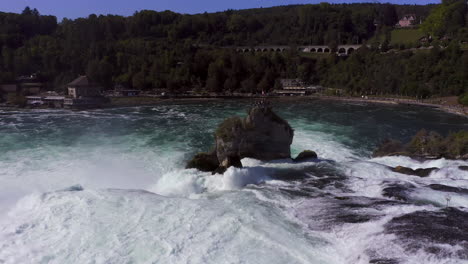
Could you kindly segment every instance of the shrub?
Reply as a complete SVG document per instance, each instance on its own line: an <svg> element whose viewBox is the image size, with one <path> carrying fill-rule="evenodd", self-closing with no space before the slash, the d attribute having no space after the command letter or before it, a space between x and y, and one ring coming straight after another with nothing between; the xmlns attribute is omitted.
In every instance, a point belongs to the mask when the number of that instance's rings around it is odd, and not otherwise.
<svg viewBox="0 0 468 264"><path fill-rule="evenodd" d="M463 93L465 94L460 95L458 100L460 104L468 106L468 93Z"/></svg>

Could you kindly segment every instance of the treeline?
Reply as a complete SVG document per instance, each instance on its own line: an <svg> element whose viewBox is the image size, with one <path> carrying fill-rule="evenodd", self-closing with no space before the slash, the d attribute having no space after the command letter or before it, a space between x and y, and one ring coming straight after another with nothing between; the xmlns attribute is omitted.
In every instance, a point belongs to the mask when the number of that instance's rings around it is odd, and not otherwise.
<svg viewBox="0 0 468 264"><path fill-rule="evenodd" d="M213 14L184 15L171 12L140 11L129 17L93 15L73 20L65 19L59 23L53 16L41 16L37 10L26 8L22 14L0 13L0 83L13 82L18 76L36 73L51 88L60 89L79 74L86 74L109 90L117 84L140 89L165 88L175 92L190 90L213 92L254 92L268 91L278 86L278 78L300 78L311 83L346 88L351 94L378 90L382 92L403 92L409 95L424 94L460 94L467 76L459 69L465 69L466 54L454 45L460 42L461 29L466 28L466 19L437 20L434 24L444 27L455 23L449 33L455 41L452 48L445 50L436 49L426 54L400 53L396 55L381 55L376 49L364 49L346 59L334 56L309 57L293 50L284 53L238 54L229 46L325 44L334 47L340 44L364 44L375 35L392 27L403 14L415 14L419 20L432 17L431 10L453 5L454 1L450 0L441 5L342 4L334 5L323 3L318 5L286 6L236 11L230 10ZM460 9L452 7L442 12L446 18ZM454 4L464 3L466 9L466 3L460 0Z"/></svg>
<svg viewBox="0 0 468 264"><path fill-rule="evenodd" d="M468 89L468 52L460 50L460 46L456 42L452 42L447 48L441 49L437 46L430 50L418 51L419 52L405 51L394 53L382 54L378 51L365 48L360 49L346 60L341 60L328 71L322 81L327 86L346 89L349 93L357 95L361 94L374 95L398 95L425 98L432 96L439 96L460 95Z"/></svg>

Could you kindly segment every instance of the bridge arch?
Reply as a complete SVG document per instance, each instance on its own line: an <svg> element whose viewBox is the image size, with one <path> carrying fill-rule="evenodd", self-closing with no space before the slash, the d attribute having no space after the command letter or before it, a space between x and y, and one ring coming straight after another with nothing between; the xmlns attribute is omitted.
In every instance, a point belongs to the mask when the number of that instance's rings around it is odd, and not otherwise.
<svg viewBox="0 0 468 264"><path fill-rule="evenodd" d="M324 51L326 53L330 53L330 48L325 48Z"/></svg>
<svg viewBox="0 0 468 264"><path fill-rule="evenodd" d="M339 48L338 53L341 54L346 54L347 52L345 48Z"/></svg>
<svg viewBox="0 0 468 264"><path fill-rule="evenodd" d="M351 47L351 48L348 49L347 52L348 55L354 52L355 50L355 49Z"/></svg>
<svg viewBox="0 0 468 264"><path fill-rule="evenodd" d="M314 53L318 51L314 48L312 48L311 47L310 52L314 52Z"/></svg>
<svg viewBox="0 0 468 264"><path fill-rule="evenodd" d="M317 51L319 53L323 53L323 48L318 48Z"/></svg>

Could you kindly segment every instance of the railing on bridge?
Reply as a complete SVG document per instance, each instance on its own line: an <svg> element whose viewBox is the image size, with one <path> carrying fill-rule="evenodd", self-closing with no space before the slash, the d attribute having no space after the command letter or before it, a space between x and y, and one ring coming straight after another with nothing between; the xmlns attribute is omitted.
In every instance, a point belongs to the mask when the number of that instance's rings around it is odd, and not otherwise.
<svg viewBox="0 0 468 264"><path fill-rule="evenodd" d="M361 47L363 45L339 45L335 50L328 46L324 45L311 45L309 46L298 46L296 50L300 52L311 53L330 53L334 52L339 55L349 55ZM292 46L255 46L253 47L237 47L235 48L237 52L245 53L250 52L284 52L292 49Z"/></svg>

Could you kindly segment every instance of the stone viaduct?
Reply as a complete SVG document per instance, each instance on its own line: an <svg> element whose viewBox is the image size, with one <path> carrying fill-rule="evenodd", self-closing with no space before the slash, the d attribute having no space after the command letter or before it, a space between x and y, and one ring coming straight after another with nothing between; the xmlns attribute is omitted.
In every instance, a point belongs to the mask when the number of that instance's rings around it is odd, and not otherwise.
<svg viewBox="0 0 468 264"><path fill-rule="evenodd" d="M329 46L323 45L313 45L309 46L297 46L297 50L301 52L312 53L330 53L335 52L339 55L348 55L361 47L363 45L339 45L336 50L333 51ZM282 52L293 49L289 46L255 46L253 47L237 47L235 48L237 52L245 53L248 52Z"/></svg>

